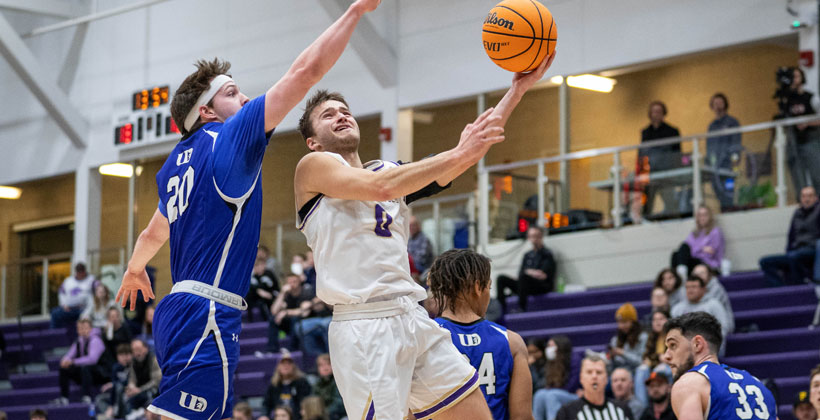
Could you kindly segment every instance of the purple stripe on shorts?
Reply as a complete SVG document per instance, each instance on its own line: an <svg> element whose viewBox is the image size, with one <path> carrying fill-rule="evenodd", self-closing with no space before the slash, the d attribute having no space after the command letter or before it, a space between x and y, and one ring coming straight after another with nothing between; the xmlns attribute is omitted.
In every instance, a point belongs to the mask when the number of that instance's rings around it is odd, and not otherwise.
<svg viewBox="0 0 820 420"><path fill-rule="evenodd" d="M466 383L446 398L434 406L424 411L418 413L414 413L415 417L419 419L425 418L433 414L444 407L445 407L465 394L478 380L477 371Z"/></svg>
<svg viewBox="0 0 820 420"><path fill-rule="evenodd" d="M365 419L366 420L373 420L375 412L374 402L371 401L371 403L366 416Z"/></svg>

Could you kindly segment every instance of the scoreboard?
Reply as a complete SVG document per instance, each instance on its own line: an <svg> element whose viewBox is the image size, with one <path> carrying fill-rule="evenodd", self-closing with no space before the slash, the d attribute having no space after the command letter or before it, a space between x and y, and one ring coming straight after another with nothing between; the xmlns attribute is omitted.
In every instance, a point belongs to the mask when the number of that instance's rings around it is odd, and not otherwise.
<svg viewBox="0 0 820 420"><path fill-rule="evenodd" d="M179 130L170 114L170 92L169 87L165 85L140 90L132 94L131 105L131 112L114 119L114 144L118 147L167 141L179 139Z"/></svg>

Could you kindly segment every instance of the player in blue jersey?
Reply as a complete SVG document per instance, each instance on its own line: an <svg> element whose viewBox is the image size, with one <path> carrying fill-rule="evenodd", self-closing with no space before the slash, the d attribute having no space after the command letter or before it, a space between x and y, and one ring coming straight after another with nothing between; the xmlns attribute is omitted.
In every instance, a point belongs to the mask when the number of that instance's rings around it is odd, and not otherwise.
<svg viewBox="0 0 820 420"><path fill-rule="evenodd" d="M669 320L664 327L667 349L664 358L670 366L675 376L671 397L672 408L679 420L752 420L777 420L777 406L771 392L756 378L746 371L719 364L717 355L722 342L721 325L714 316L704 312L693 312Z"/></svg>
<svg viewBox="0 0 820 420"><path fill-rule="evenodd" d="M117 296L123 307L129 301L133 310L139 291L147 301L154 296L144 267L165 242L170 240L172 292L157 305L154 321L156 353L163 375L159 394L148 410L170 419L227 419L232 415L233 378L238 360L242 310L247 306L242 297L246 295L259 241L262 197L260 176L262 161L272 131L334 64L342 53L360 18L377 7L381 0L358 0L298 57L285 75L264 94L254 99L246 97L228 74L230 64L219 60L197 62L197 71L187 77L176 91L171 106L171 113L183 136L157 175L159 205L148 226L139 237Z"/></svg>
<svg viewBox="0 0 820 420"><path fill-rule="evenodd" d="M469 249L453 249L445 252L436 259L431 266L428 278L432 294L441 311L440 317L435 320L450 332L453 343L478 371L478 382L495 420L532 420L532 381L528 364L528 351L520 335L484 318L490 299L490 262L488 258Z"/></svg>

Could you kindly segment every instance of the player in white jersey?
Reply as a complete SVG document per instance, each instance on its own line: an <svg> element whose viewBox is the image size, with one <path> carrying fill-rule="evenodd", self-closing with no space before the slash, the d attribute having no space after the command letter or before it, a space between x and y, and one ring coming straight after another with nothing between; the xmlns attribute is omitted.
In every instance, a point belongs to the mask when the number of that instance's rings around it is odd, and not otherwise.
<svg viewBox="0 0 820 420"><path fill-rule="evenodd" d="M427 295L411 278L407 253L409 201L441 190L484 156L492 144L503 141L503 126L526 91L543 76L554 58L554 54L531 73L515 75L511 88L495 108L488 110L464 129L456 147L419 162L401 165L393 162L375 161L363 166L358 153L359 128L342 95L319 91L308 103L298 126L311 152L297 164L294 183L299 226L314 253L318 296L335 309L329 333L330 352L336 378L349 418L396 420L404 418L410 411L417 419L492 419L485 400L477 388L476 372L453 346L448 333L437 325L417 303Z"/></svg>

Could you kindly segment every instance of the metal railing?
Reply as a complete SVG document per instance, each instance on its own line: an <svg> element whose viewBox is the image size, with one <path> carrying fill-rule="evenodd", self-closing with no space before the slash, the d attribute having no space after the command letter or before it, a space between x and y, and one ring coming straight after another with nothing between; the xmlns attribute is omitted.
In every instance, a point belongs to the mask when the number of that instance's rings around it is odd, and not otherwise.
<svg viewBox="0 0 820 420"><path fill-rule="evenodd" d="M476 201L474 193L460 194L426 198L409 204L414 214L421 221L432 219L433 223L433 233L431 242L438 254L445 250L442 238L442 221L445 219L466 219L468 232L468 238L467 243L470 248L474 248L476 239ZM442 206L449 208L454 208L456 212L452 217L446 217L442 213ZM429 206L430 211L426 211Z"/></svg>
<svg viewBox="0 0 820 420"><path fill-rule="evenodd" d="M490 227L489 210L490 175L535 167L538 199L537 204L538 226L544 226L545 202L555 201L555 197L547 197L544 187L555 180L548 177L545 171L546 165L611 156L611 163L608 181L597 183L599 189L607 185L612 194L610 214L613 227L618 228L624 225L623 214L623 204L618 193L628 180L623 175L622 156L625 152L642 151L662 146L691 144L691 170L687 169L687 173L691 172L692 205L696 206L704 201L702 172L713 173L719 169L706 167L701 161L703 155L699 142L704 139L749 133L765 130L774 130L775 134L774 140L773 161L776 165L775 179L777 184L774 190L777 196L777 207L786 207L788 200L788 191L786 174L787 144L786 127L820 121L820 115L811 115L755 124L701 134L655 140L650 142L625 146L605 147L574 152L561 155L496 165L478 166L478 200L479 210L478 231L479 245L484 247L490 242L489 231ZM568 189L567 185L563 185L563 189Z"/></svg>

